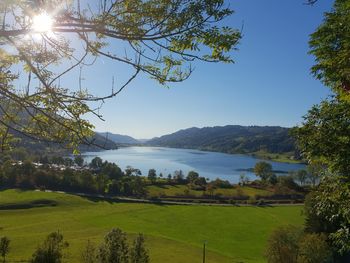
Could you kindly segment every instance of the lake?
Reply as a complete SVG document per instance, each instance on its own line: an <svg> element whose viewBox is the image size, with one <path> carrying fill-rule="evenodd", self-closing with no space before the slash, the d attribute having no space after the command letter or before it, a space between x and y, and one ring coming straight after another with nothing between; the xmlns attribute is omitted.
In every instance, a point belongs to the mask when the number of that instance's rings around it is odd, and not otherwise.
<svg viewBox="0 0 350 263"><path fill-rule="evenodd" d="M109 150L97 152L89 152L83 153L85 161L90 162L93 158L97 156L107 161L116 163L120 167L124 169L129 166L140 169L143 175L147 177L148 170L152 168L156 169L157 174L162 173L165 178L170 173L171 175L176 170L182 170L186 176L191 169L197 172L201 175L212 180L218 178L227 180L233 183L238 183L240 174L245 173L251 179L257 178L253 173L245 170L254 167L256 163L263 160L246 155L236 154L228 154L187 149L182 149L158 147L124 147L117 150ZM273 170L286 172L305 168L304 164L293 164L268 161L272 165Z"/></svg>

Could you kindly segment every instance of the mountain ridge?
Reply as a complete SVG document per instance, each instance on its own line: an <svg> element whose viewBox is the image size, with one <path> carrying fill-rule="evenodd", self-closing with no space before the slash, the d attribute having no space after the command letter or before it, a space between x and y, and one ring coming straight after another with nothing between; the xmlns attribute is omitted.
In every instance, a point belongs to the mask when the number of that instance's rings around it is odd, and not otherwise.
<svg viewBox="0 0 350 263"><path fill-rule="evenodd" d="M97 132L97 134L106 138L109 140L113 141L114 143L121 144L139 144L142 143L138 140L130 136L126 135L117 134L109 132Z"/></svg>
<svg viewBox="0 0 350 263"><path fill-rule="evenodd" d="M289 134L290 128L288 128L277 126L261 126L253 125L249 126L233 125L227 125L223 126L203 127L204 128L193 127L179 130L173 133L154 138L145 143L146 145L179 148L187 148L228 153L240 153L247 154L259 152L274 153L287 153L294 155L296 151L294 139Z"/></svg>

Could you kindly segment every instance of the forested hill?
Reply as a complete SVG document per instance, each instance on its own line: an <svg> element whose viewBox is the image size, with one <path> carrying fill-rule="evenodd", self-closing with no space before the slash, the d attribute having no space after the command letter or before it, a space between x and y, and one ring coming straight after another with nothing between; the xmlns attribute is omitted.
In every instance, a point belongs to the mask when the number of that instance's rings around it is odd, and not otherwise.
<svg viewBox="0 0 350 263"><path fill-rule="evenodd" d="M230 125L226 126L222 126L199 128L192 128L181 130L171 134L162 136L158 138L154 138L147 142L148 145L157 146L183 148L187 148L228 153L253 153L257 152L278 153L293 153L295 149L294 141L289 134L290 129L281 127L257 126L247 126Z"/></svg>

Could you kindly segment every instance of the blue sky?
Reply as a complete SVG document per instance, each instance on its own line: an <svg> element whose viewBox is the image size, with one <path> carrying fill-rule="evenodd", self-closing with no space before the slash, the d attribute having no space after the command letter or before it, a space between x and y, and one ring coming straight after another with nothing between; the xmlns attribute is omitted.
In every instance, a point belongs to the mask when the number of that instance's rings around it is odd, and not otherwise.
<svg viewBox="0 0 350 263"><path fill-rule="evenodd" d="M168 89L161 86L144 75L140 76L119 95L105 103L101 111L106 121L91 119L97 130L130 135L136 138L150 138L195 126L199 127L234 124L245 125L276 125L290 127L301 123L302 117L312 105L318 103L331 92L309 74L314 58L308 54L308 37L322 21L323 12L330 10L332 1L321 1L313 7L302 4L304 0L233 0L228 2L236 14L224 21L226 25L240 28L244 22L243 38L238 51L231 52L236 64L220 64L194 63L195 71L189 80L172 86ZM112 76L115 76L117 80L127 74L125 70L105 60L100 60L84 73L85 83L99 94L103 86L105 94L110 89Z"/></svg>

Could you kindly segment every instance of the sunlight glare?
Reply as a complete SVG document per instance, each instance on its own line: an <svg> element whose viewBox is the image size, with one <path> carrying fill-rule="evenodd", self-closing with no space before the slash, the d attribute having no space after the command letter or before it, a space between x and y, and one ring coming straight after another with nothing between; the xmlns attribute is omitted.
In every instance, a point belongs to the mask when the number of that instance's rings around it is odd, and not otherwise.
<svg viewBox="0 0 350 263"><path fill-rule="evenodd" d="M51 32L53 23L53 19L49 14L45 13L41 13L33 17L32 22L32 29L36 32L44 33L48 33Z"/></svg>

